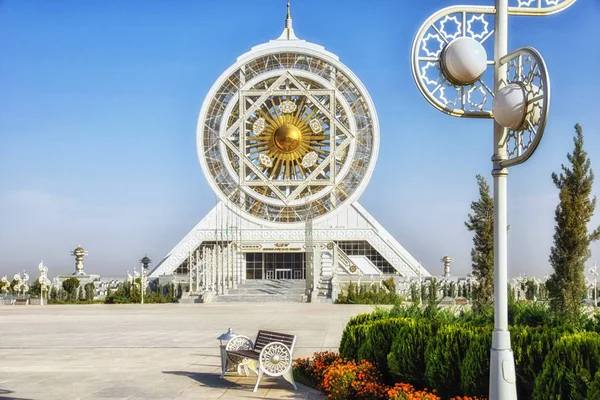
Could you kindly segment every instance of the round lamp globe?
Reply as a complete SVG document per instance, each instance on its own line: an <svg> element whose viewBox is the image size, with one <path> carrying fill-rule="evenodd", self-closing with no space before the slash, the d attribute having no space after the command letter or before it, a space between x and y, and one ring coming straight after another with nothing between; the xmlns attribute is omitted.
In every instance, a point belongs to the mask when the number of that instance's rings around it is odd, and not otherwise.
<svg viewBox="0 0 600 400"><path fill-rule="evenodd" d="M523 86L517 83L510 83L497 92L492 105L493 115L496 122L505 128L515 130L521 130L525 121L527 107L527 95Z"/></svg>
<svg viewBox="0 0 600 400"><path fill-rule="evenodd" d="M460 37L453 40L443 49L441 59L441 68L443 73L451 82L461 85L469 85L475 82L482 76L486 69L487 65L487 54L481 43L474 39L469 37Z"/></svg>

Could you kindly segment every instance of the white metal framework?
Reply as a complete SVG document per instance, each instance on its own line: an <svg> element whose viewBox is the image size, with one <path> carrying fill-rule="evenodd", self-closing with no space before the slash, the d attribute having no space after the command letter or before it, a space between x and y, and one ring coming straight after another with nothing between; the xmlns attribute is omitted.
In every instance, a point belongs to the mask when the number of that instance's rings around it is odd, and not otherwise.
<svg viewBox="0 0 600 400"><path fill-rule="evenodd" d="M366 90L355 75L334 56L318 46L294 39L294 45L274 41L256 48L246 57L242 57L220 77L207 96L200 114L197 133L199 157L207 179L222 201L232 204L255 221L290 224L306 221L308 214L316 220L359 196L366 186L374 167L378 151L379 129L374 106Z"/></svg>

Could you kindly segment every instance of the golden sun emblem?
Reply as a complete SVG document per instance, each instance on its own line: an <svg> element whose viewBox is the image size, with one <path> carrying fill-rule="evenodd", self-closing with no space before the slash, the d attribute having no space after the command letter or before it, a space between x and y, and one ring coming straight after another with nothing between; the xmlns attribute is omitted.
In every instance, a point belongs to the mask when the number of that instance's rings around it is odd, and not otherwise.
<svg viewBox="0 0 600 400"><path fill-rule="evenodd" d="M247 155L257 157L266 174L272 179L286 179L301 180L307 177L311 169L329 154L329 131L327 125L318 116L318 109L303 97L292 100L274 97L257 109L256 118L250 121L252 134L246 136Z"/></svg>

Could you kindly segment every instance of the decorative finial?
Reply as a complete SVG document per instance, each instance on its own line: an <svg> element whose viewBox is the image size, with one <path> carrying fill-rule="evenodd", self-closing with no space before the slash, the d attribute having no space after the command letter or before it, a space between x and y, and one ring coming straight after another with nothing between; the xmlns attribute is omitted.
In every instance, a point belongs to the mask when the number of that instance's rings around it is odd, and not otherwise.
<svg viewBox="0 0 600 400"><path fill-rule="evenodd" d="M290 1L288 1L287 6L287 13L286 17L284 30L282 34L277 40L297 40L299 39L295 36L294 31L292 25L291 10L291 6Z"/></svg>

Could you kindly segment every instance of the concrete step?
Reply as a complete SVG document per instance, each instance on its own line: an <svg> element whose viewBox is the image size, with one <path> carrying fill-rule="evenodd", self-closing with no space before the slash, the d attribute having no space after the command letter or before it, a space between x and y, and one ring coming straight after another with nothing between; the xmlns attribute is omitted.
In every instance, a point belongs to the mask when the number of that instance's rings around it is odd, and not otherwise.
<svg viewBox="0 0 600 400"><path fill-rule="evenodd" d="M219 302L302 302L306 301L306 280L248 280L234 289L229 289L226 295L220 295L215 297L214 301Z"/></svg>
<svg viewBox="0 0 600 400"><path fill-rule="evenodd" d="M229 294L225 295L215 296L215 302L306 302L306 297L304 294L292 295L281 295L277 294L273 295L263 294Z"/></svg>
<svg viewBox="0 0 600 400"><path fill-rule="evenodd" d="M306 285L306 280L302 279L249 279L239 285L248 286L262 286L267 284L278 285L301 286Z"/></svg>
<svg viewBox="0 0 600 400"><path fill-rule="evenodd" d="M231 289L227 291L227 294L234 295L243 295L247 294L258 295L275 295L298 294L303 294L307 291L303 288L288 290L276 290L265 288L240 288L236 289Z"/></svg>
<svg viewBox="0 0 600 400"><path fill-rule="evenodd" d="M249 280L234 289L229 289L228 294L237 294L274 295L297 294L305 294L305 281L281 280L265 280L251 281Z"/></svg>
<svg viewBox="0 0 600 400"><path fill-rule="evenodd" d="M178 303L183 304L187 304L202 303L201 299L199 298L194 297L191 297L187 298L182 298L178 300Z"/></svg>

